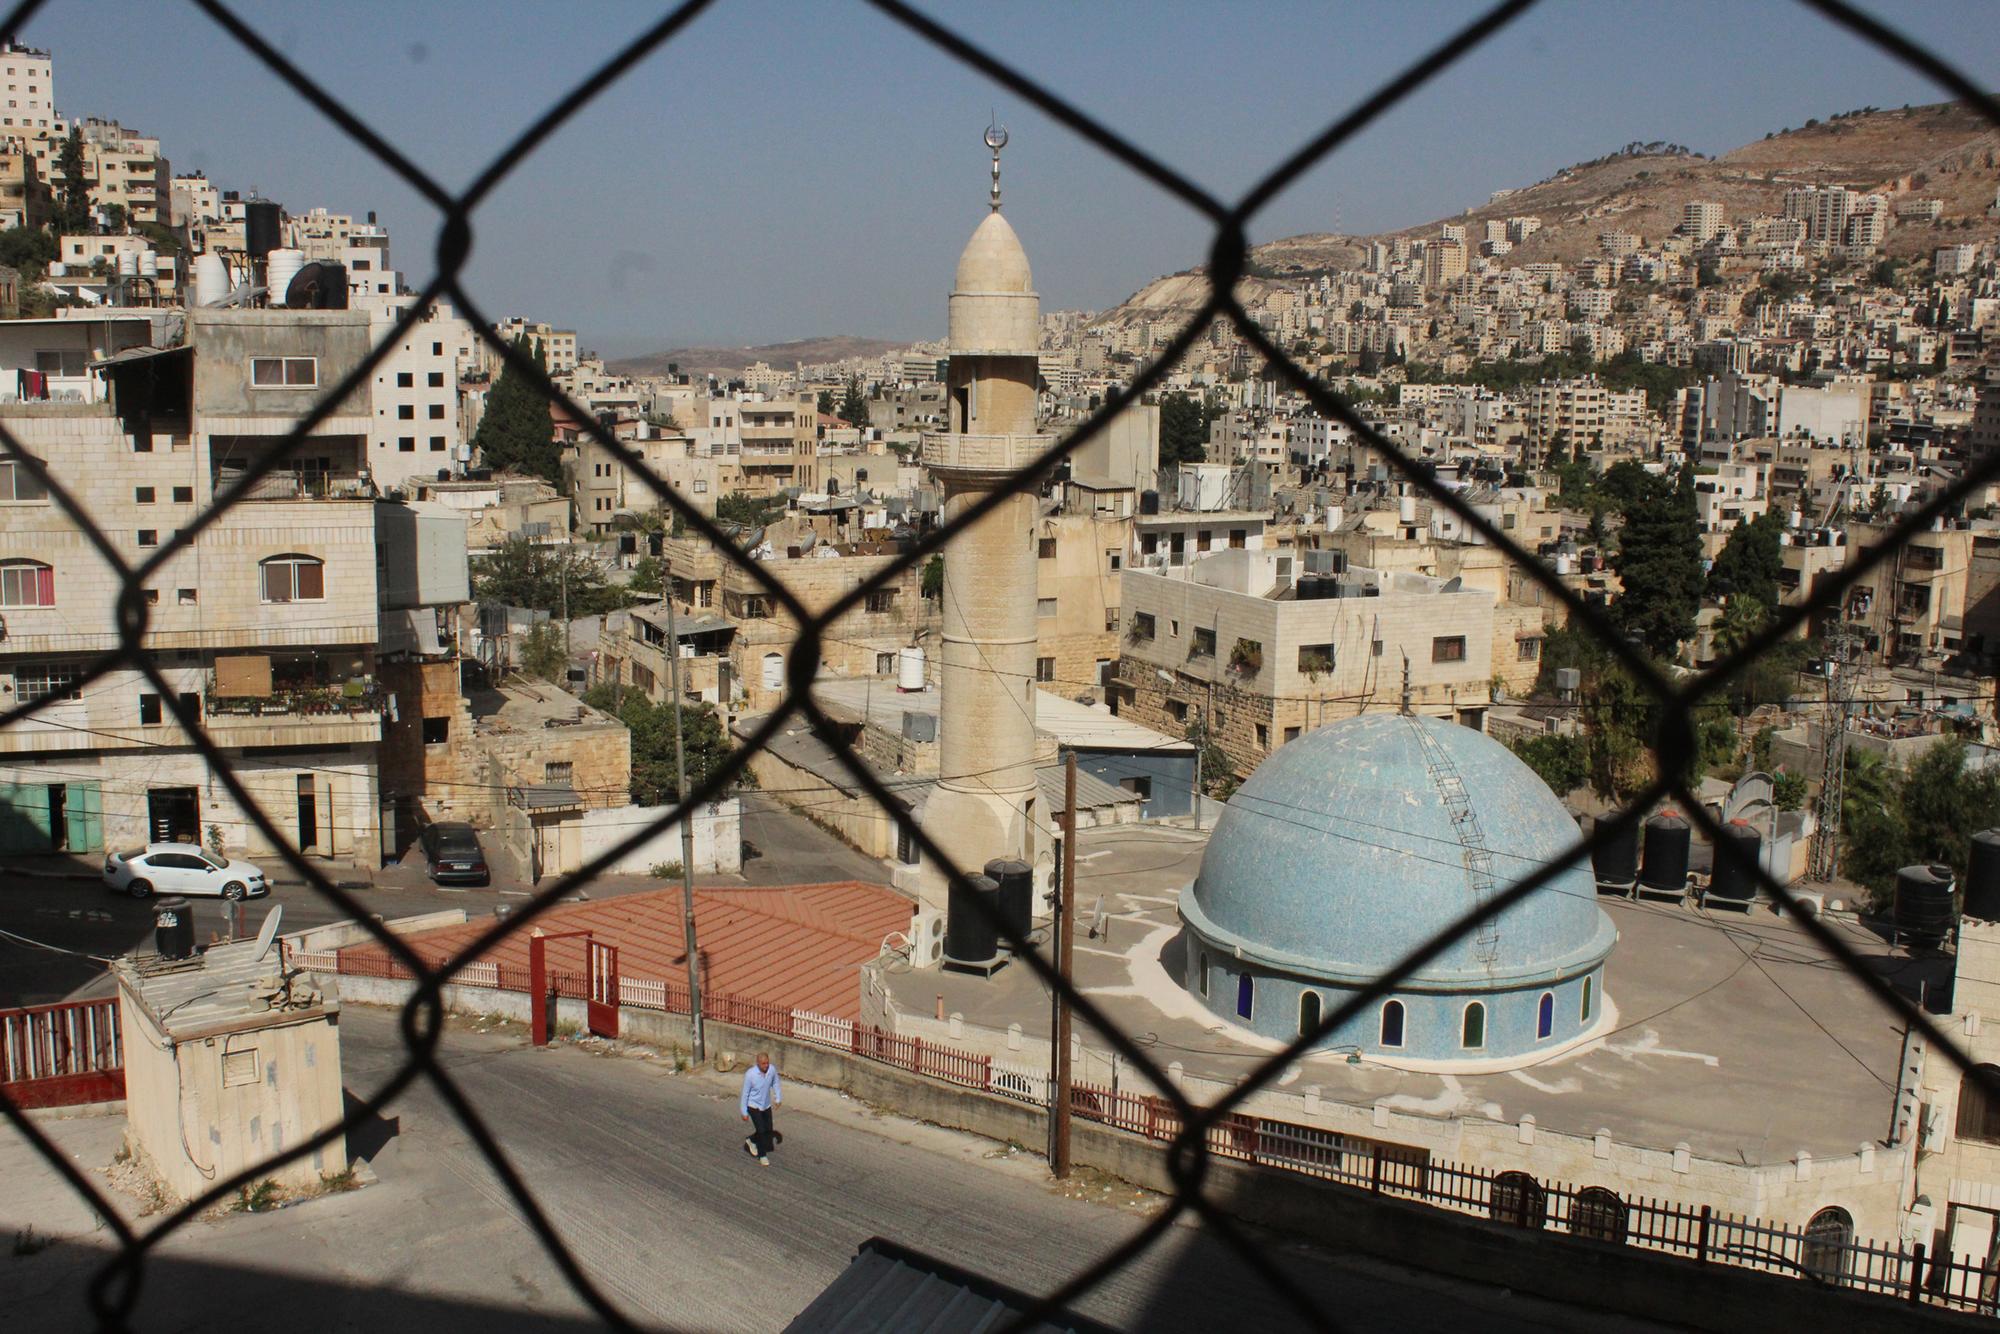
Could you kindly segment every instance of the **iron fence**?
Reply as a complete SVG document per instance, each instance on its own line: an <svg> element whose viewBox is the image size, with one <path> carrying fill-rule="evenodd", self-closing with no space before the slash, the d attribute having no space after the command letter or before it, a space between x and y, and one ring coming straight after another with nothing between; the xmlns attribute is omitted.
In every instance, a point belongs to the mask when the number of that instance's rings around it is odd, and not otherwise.
<svg viewBox="0 0 2000 1334"><path fill-rule="evenodd" d="M1937 518L2000 475L2000 454L1979 461L1709 671L1675 684L1529 552L1449 490L1271 341L1233 292L1247 265L1247 227L1280 191L1532 7L1535 0L1501 0L1292 151L1239 200L1227 203L1032 77L901 0L866 0L875 11L1044 114L1204 217L1214 230L1204 269L1208 298L1127 388L1127 397L1150 393L1214 323L1223 322L1264 358L1274 378L1385 457L1409 485L1514 561L1638 682L1658 725L1651 752L1661 775L1562 860L1521 879L1439 931L1210 1105L1195 1107L1088 996L1068 986L1005 920L991 924L1045 984L1066 990L1077 1017L1162 1093L1164 1125L1173 1126L1171 1206L1047 1293L1016 1323L1023 1328L1074 1302L1192 1213L1310 1329L1337 1325L1203 1190L1213 1156L1255 1157L1262 1139L1242 1105L1317 1043L1493 916L1533 893L1602 840L1620 836L1660 799L1675 796L1690 819L1895 1018L1982 1086L1994 1083L1929 1016L1905 1000L1844 941L1724 839L1712 818L1678 778L1694 751L1693 706L1716 695L1751 662L1815 615L1840 606L1850 590ZM298 877L366 928L418 982L403 1014L407 1060L339 1123L220 1180L140 1234L10 1098L0 1103L11 1124L103 1219L120 1249L86 1289L89 1308L104 1327L126 1326L152 1249L218 1201L373 1118L420 1078L448 1103L565 1279L598 1317L620 1330L634 1325L577 1261L470 1099L438 1058L443 987L466 978L469 961L503 937L526 928L581 884L670 825L676 809L554 882L451 962L429 964L368 917L365 906L302 856L251 795L200 717L146 651L148 582L229 510L277 476L292 450L364 381L439 299L451 299L505 365L528 381L646 484L679 522L730 554L727 537L529 362L493 335L494 322L462 280L478 214L500 183L599 95L676 37L715 0L688 0L653 22L507 143L466 188L454 195L219 0L192 0L194 7L440 213L436 275L368 357L218 492L213 503L136 566L125 559L74 496L0 424L0 455L40 483L118 578L117 646L92 663L78 690L121 668L145 675L220 782ZM788 697L686 803L717 797L781 729L805 720L831 736L836 731L808 692L829 626L1009 497L1002 487L935 530L884 569L815 616L773 574L738 556L745 574L802 627L787 666ZM1922 74L1997 127L2000 106L1942 57L1842 0L1800 0L1801 5ZM966 875L849 748L837 747L839 761L913 845L956 877ZM1023 489L1108 424L1118 405L1106 406L1013 476ZM0 712L0 727L24 725L56 702L53 695ZM6 32L25 34L46 0L24 0L5 21ZM1282 1154L1331 1152L1280 1139ZM1960 1288L1971 1282L1953 1262L1944 1271ZM583 994L581 975L558 983Z"/></svg>

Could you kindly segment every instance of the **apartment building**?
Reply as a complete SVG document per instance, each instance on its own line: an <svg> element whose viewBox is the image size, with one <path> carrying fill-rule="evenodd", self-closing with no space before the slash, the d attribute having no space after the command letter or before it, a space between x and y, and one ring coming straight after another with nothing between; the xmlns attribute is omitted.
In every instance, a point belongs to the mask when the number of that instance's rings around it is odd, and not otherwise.
<svg viewBox="0 0 2000 1334"><path fill-rule="evenodd" d="M89 185L91 206L100 213L118 207L133 222L168 224L171 219L171 171L157 137L140 134L116 122L89 118L76 126L83 141L85 178Z"/></svg>
<svg viewBox="0 0 2000 1334"><path fill-rule="evenodd" d="M462 381L479 363L480 344L475 329L441 299L401 335L374 371L368 461L377 485L384 489L404 487L414 480L430 481L463 474L471 456L461 392ZM379 345L389 340L396 323L415 299L403 298L366 308L371 341Z"/></svg>
<svg viewBox="0 0 2000 1334"><path fill-rule="evenodd" d="M1893 558L1870 571L1849 589L1841 613L1848 629L1860 636L1864 647L1885 662L1936 666L1965 647L1965 625L1975 544L2000 532L2000 527L1988 522L1975 525L1960 524L1918 534L1898 548ZM1891 524L1850 523L1845 550L1853 561L1887 538Z"/></svg>
<svg viewBox="0 0 2000 1334"><path fill-rule="evenodd" d="M9 39L0 42L0 70L4 71L4 106L0 106L0 134L38 131L44 137L55 131L58 124L53 99L53 63L51 54Z"/></svg>
<svg viewBox="0 0 2000 1334"><path fill-rule="evenodd" d="M1043 689L1070 699L1091 691L1102 697L1118 655L1121 578L1132 549L1133 517L1065 509L1044 516L1036 523L1037 561L1037 642L1036 679Z"/></svg>
<svg viewBox="0 0 2000 1334"><path fill-rule="evenodd" d="M202 172L173 176L170 186L170 224L176 227L187 226L199 228L222 221L221 192Z"/></svg>
<svg viewBox="0 0 2000 1334"><path fill-rule="evenodd" d="M500 340L511 344L516 338L524 336L542 348L546 372L552 377L566 374L575 369L578 359L577 335L574 331L560 330L546 323L514 317L498 323L496 333ZM497 372L497 357L493 357L491 369Z"/></svg>
<svg viewBox="0 0 2000 1334"><path fill-rule="evenodd" d="M1573 380L1544 381L1527 389L1525 414L1530 447L1539 453L1546 450L1559 432L1573 448L1605 446L1618 447L1644 443L1649 439L1651 420L1644 390L1612 390L1592 375Z"/></svg>
<svg viewBox="0 0 2000 1334"><path fill-rule="evenodd" d="M0 137L0 228L39 228L47 221L51 200L50 191L37 166L33 155L20 140Z"/></svg>
<svg viewBox="0 0 2000 1334"><path fill-rule="evenodd" d="M316 207L301 216L286 218L284 227L287 246L300 250L306 261L344 265L347 273L351 304L359 308L394 309L401 294L401 281L391 263L389 236L370 211L363 222Z"/></svg>
<svg viewBox="0 0 2000 1334"><path fill-rule="evenodd" d="M276 850L181 730L175 707L196 714L282 839L316 855L372 863L380 857L377 757L384 705L374 671L379 628L375 501L363 474L369 419L366 389L338 407L256 484L244 477L369 349L363 313L200 309L187 312L187 343L165 349L138 341L144 322L103 320L124 355L80 367L92 387L75 399L0 404L0 421L80 499L127 561L142 563L225 493L237 502L148 578L141 595L148 657L165 679L165 689L127 664L87 680L94 658L117 647L119 586L86 535L12 465L0 517L0 682L15 703L49 700L45 709L0 733L0 797L8 847L88 853L162 838L221 845L226 852L268 857ZM39 337L73 339L84 333L49 320Z"/></svg>
<svg viewBox="0 0 2000 1334"><path fill-rule="evenodd" d="M735 405L741 444L740 459L747 491L754 496L771 496L787 486L809 486L813 473L813 457L817 449L818 423L816 399L808 396L787 399L747 397Z"/></svg>
<svg viewBox="0 0 2000 1334"><path fill-rule="evenodd" d="M1736 528L1763 515L1769 506L1764 482L1766 467L1756 463L1727 462L1700 470L1694 480L1693 487L1699 525L1704 538L1705 555L1714 556Z"/></svg>
<svg viewBox="0 0 2000 1334"><path fill-rule="evenodd" d="M1720 203L1701 201L1688 201L1683 206L1681 231L1697 244L1704 244L1724 230L1724 210Z"/></svg>
<svg viewBox="0 0 2000 1334"><path fill-rule="evenodd" d="M1206 722L1237 775L1245 775L1277 747L1320 725L1373 709L1401 707L1406 677L1412 710L1481 727L1490 695L1496 628L1496 595L1413 574L1352 568L1300 590L1292 584L1291 556L1272 550L1220 551L1179 570L1127 570L1121 588L1123 639L1112 692L1117 714L1177 737L1193 723ZM1532 618L1534 652L1540 652L1540 608L1511 611L1525 628Z"/></svg>

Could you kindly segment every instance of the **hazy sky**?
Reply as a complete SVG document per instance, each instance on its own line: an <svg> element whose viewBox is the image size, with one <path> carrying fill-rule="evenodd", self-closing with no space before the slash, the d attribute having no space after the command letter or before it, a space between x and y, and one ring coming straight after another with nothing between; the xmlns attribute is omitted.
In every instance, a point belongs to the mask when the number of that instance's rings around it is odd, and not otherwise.
<svg viewBox="0 0 2000 1334"><path fill-rule="evenodd" d="M910 339L941 335L953 260L983 212L988 160L979 139L992 109L1012 132L1003 175L1007 211L1029 250L1045 309L1111 306L1153 277L1201 262L1208 240L1199 219L1155 187L874 11L855 4L722 0L672 44L629 72L523 166L479 210L469 284L492 318L524 313L578 329L586 344L613 355L687 343L748 343L839 333ZM1847 108L1943 100L1933 86L1800 7L1775 0L1554 0L1532 11L1280 196L1254 224L1253 240L1326 229L1362 232L1425 222L1635 140L1674 140L1711 153ZM931 4L929 11L1220 193L1244 190L1270 165L1478 10L1460 2L1126 4L987 1ZM55 52L58 109L113 118L160 136L176 171L201 169L224 188L261 191L295 210L376 211L391 230L394 259L414 284L431 274L436 212L270 74L199 11L163 1L55 0L20 35ZM663 12L663 7L596 1L351 0L313 5L242 1L237 12L449 188L468 183L499 145ZM2000 85L2000 26L1992 0L1926 0L1879 10L1988 86Z"/></svg>

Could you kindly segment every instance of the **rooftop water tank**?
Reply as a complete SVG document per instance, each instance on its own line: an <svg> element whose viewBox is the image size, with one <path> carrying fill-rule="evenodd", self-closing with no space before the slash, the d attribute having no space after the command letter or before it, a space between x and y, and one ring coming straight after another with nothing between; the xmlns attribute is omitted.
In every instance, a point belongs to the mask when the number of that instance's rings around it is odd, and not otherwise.
<svg viewBox="0 0 2000 1334"><path fill-rule="evenodd" d="M1647 820L1643 840L1643 865L1639 883L1646 891L1679 895L1685 892L1691 838L1688 823L1672 811L1664 811Z"/></svg>
<svg viewBox="0 0 2000 1334"><path fill-rule="evenodd" d="M1411 496L1400 497L1398 515L1400 523L1406 525L1415 524L1417 516L1417 502L1415 497Z"/></svg>
<svg viewBox="0 0 2000 1334"><path fill-rule="evenodd" d="M269 252L266 261L266 288L271 305L287 300L288 291L293 279L306 263L304 251L293 248L276 248Z"/></svg>
<svg viewBox="0 0 2000 1334"><path fill-rule="evenodd" d="M1971 840L1970 856L1964 890L1963 912L1966 916L1989 921L2000 921L2000 829L1989 829L1976 833Z"/></svg>
<svg viewBox="0 0 2000 1334"><path fill-rule="evenodd" d="M921 692L925 687L925 654L922 646L905 646L899 652L897 690L909 692Z"/></svg>
<svg viewBox="0 0 2000 1334"><path fill-rule="evenodd" d="M120 251L116 257L116 265L117 273L122 277L137 277L139 273L139 256L136 250L126 249Z"/></svg>
<svg viewBox="0 0 2000 1334"><path fill-rule="evenodd" d="M245 248L253 258L262 258L280 245L282 237L280 204L258 197L245 202Z"/></svg>
<svg viewBox="0 0 2000 1334"><path fill-rule="evenodd" d="M231 289L228 269L221 256L212 252L205 252L194 259L195 305L204 307L217 305L227 297Z"/></svg>
<svg viewBox="0 0 2000 1334"><path fill-rule="evenodd" d="M1897 872L1894 905L1895 936L1898 941L1919 948L1935 948L1942 945L1955 922L1954 883L1949 866L1933 864L1905 867Z"/></svg>
<svg viewBox="0 0 2000 1334"><path fill-rule="evenodd" d="M159 273L159 257L157 252L149 249L139 254L139 272L141 276L151 278L157 277Z"/></svg>
<svg viewBox="0 0 2000 1334"><path fill-rule="evenodd" d="M1704 904L1713 902L1722 906L1747 908L1757 895L1758 883L1750 867L1758 865L1762 839L1758 830L1741 820L1732 820L1724 827L1723 838L1741 857L1732 859L1720 844L1714 852L1709 885L1703 900ZM1738 865L1739 859L1748 863L1747 867Z"/></svg>
<svg viewBox="0 0 2000 1334"><path fill-rule="evenodd" d="M182 896L160 899L155 906L155 943L157 952L164 959L188 959L194 952L194 927L192 911L188 900Z"/></svg>
<svg viewBox="0 0 2000 1334"><path fill-rule="evenodd" d="M1632 885L1638 878L1639 845L1640 833L1638 821L1634 821L1606 832L1599 828L1600 837L1592 846L1592 861L1596 882L1601 885L1623 887Z"/></svg>
<svg viewBox="0 0 2000 1334"><path fill-rule="evenodd" d="M985 875L998 885L998 901L1004 924L1015 933L1025 938L1032 926L1033 908L1033 869L1028 862L1014 859L996 859L986 864Z"/></svg>
<svg viewBox="0 0 2000 1334"><path fill-rule="evenodd" d="M974 875L953 881L949 890L944 954L947 962L984 968L991 965L998 953L995 923L1000 919L999 885L986 875Z"/></svg>

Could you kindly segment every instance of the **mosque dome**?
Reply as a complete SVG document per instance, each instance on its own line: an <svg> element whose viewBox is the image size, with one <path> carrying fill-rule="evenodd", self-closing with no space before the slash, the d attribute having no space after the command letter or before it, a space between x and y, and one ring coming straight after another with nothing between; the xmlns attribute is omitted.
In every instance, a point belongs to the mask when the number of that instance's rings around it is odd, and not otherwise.
<svg viewBox="0 0 2000 1334"><path fill-rule="evenodd" d="M1033 283L1029 261L1015 232L1002 214L996 210L990 213L976 229L959 258L954 284L955 292L978 293L1033 294Z"/></svg>
<svg viewBox="0 0 2000 1334"><path fill-rule="evenodd" d="M1243 959L1335 984L1363 985L1475 906L1564 855L1578 842L1578 826L1542 780L1505 746L1469 728L1439 719L1374 713L1326 726L1282 747L1260 766L1232 799L1210 838L1198 879L1183 897L1183 915L1199 934ZM1404 987L1520 986L1569 976L1603 962L1616 932L1598 904L1587 854L1479 930L1469 933L1406 980Z"/></svg>

